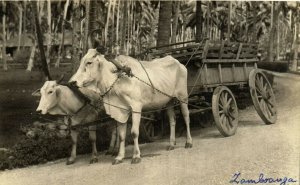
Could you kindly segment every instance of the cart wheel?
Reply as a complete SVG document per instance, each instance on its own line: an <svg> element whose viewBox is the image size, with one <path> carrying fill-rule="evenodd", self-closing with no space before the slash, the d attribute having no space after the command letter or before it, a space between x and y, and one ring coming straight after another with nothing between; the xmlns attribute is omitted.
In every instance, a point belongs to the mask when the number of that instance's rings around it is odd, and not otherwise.
<svg viewBox="0 0 300 185"><path fill-rule="evenodd" d="M277 112L275 96L273 92L272 88L268 80L261 70L255 69L250 72L249 79L249 84L251 97L255 108L257 112L262 119L265 123L266 124L272 124L276 122L277 116Z"/></svg>
<svg viewBox="0 0 300 185"><path fill-rule="evenodd" d="M146 118L143 119L142 117L140 126L141 128L141 135L146 141L147 142L152 142L156 140L161 139L163 135L163 122L158 120L156 122L155 117L155 116L156 115L153 114L145 116Z"/></svg>
<svg viewBox="0 0 300 185"><path fill-rule="evenodd" d="M238 109L236 101L233 94L230 90L230 89L224 86L219 86L214 90L212 100L212 110L215 122L218 129L223 136L227 137L235 134L238 124Z"/></svg>

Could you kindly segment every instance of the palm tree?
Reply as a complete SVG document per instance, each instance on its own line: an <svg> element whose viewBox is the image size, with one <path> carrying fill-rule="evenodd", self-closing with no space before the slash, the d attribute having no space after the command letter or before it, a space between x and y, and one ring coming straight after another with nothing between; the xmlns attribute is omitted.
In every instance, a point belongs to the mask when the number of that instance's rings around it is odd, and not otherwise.
<svg viewBox="0 0 300 185"><path fill-rule="evenodd" d="M170 34L171 29L170 29L172 14L172 2L170 1L160 1L159 18L158 27L157 46L167 45L169 44L169 40L171 33Z"/></svg>
<svg viewBox="0 0 300 185"><path fill-rule="evenodd" d="M39 17L40 17L38 12L37 9L37 4L36 2L32 2L33 10L35 14L35 19L34 17L36 30L38 44L40 53L41 61L41 63L42 69L45 75L47 81L52 79L49 72L46 59L45 53L44 51L43 38L40 26Z"/></svg>
<svg viewBox="0 0 300 185"><path fill-rule="evenodd" d="M58 55L57 62L56 60L55 66L56 68L59 67L61 59L62 59L62 53L64 45L64 39L65 31L66 19L69 5L70 1L71 0L66 0L64 8L64 11L62 25L62 29L61 27L62 33L61 42L59 46ZM89 2L88 0L87 2Z"/></svg>
<svg viewBox="0 0 300 185"><path fill-rule="evenodd" d="M2 38L3 42L2 47L2 52L3 68L6 72L8 69L6 57L6 2L3 0L2 3L2 13L3 11L2 20Z"/></svg>
<svg viewBox="0 0 300 185"><path fill-rule="evenodd" d="M199 41L201 40L202 36L202 26L203 22L202 7L202 3L201 1L197 1L196 4L196 41L200 42Z"/></svg>
<svg viewBox="0 0 300 185"><path fill-rule="evenodd" d="M22 25L23 17L23 9L21 3L19 6L19 26L18 41L18 45L17 49L19 52L21 44L22 31L22 27L23 23Z"/></svg>
<svg viewBox="0 0 300 185"><path fill-rule="evenodd" d="M51 26L52 28L51 24L52 26L51 21L51 0L47 0L47 13L48 17L47 15L48 28L48 32L47 47L47 52L46 57L47 55L47 62L49 68L50 65L50 57L51 41Z"/></svg>

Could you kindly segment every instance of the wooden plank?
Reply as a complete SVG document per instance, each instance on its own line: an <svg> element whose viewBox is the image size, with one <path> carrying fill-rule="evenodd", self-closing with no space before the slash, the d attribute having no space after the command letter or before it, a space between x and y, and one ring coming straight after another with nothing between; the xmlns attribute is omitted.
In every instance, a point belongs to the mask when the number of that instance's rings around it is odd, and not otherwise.
<svg viewBox="0 0 300 185"><path fill-rule="evenodd" d="M199 107L199 109L189 109L189 114L191 114L189 115L194 114L206 111L211 110L211 107Z"/></svg>
<svg viewBox="0 0 300 185"><path fill-rule="evenodd" d="M151 53L163 53L167 52L174 53L178 51L182 51L190 49L190 50L201 49L201 45L200 48L198 43L197 45L193 45L184 47L172 48L161 49L157 49L151 50Z"/></svg>
<svg viewBox="0 0 300 185"><path fill-rule="evenodd" d="M222 83L208 84L204 84L203 86L204 88L215 87L222 85L228 86L243 85L248 84L248 82L246 81L242 81L238 82L230 82Z"/></svg>
<svg viewBox="0 0 300 185"><path fill-rule="evenodd" d="M204 84L208 84L208 80L207 77L208 75L207 64L204 64L204 78L205 76L204 80ZM200 68L200 70L201 70L201 69Z"/></svg>
<svg viewBox="0 0 300 185"><path fill-rule="evenodd" d="M250 58L252 59L203 59L203 62L208 63L253 63L258 61L258 59L254 58Z"/></svg>
<svg viewBox="0 0 300 185"><path fill-rule="evenodd" d="M221 59L223 54L224 49L224 45L225 41L223 40L222 40L219 52L219 59Z"/></svg>
<svg viewBox="0 0 300 185"><path fill-rule="evenodd" d="M223 53L222 58L223 59L232 59L237 58L235 56L237 55L233 53L225 53L227 54Z"/></svg>
<svg viewBox="0 0 300 185"><path fill-rule="evenodd" d="M219 77L220 83L223 83L222 70L220 62L218 65Z"/></svg>
<svg viewBox="0 0 300 185"><path fill-rule="evenodd" d="M197 51L195 52L191 52L176 54L171 54L174 58L186 56L188 57L194 54L194 56L197 56L202 55L203 52L201 51Z"/></svg>
<svg viewBox="0 0 300 185"><path fill-rule="evenodd" d="M240 58L240 54L243 46L243 43L240 43L237 54L236 59L238 60Z"/></svg>
<svg viewBox="0 0 300 185"><path fill-rule="evenodd" d="M244 74L246 80L248 78L247 69L247 63L244 63L243 66Z"/></svg>
<svg viewBox="0 0 300 185"><path fill-rule="evenodd" d="M206 40L203 51L202 56L203 59L206 59L207 54L209 46L209 40Z"/></svg>
<svg viewBox="0 0 300 185"><path fill-rule="evenodd" d="M233 82L237 81L236 80L235 75L235 64L233 62L232 66L232 70L233 78Z"/></svg>
<svg viewBox="0 0 300 185"><path fill-rule="evenodd" d="M256 58L257 57L256 54L244 53L240 55L240 58Z"/></svg>
<svg viewBox="0 0 300 185"><path fill-rule="evenodd" d="M183 45L189 43L196 43L196 41L194 40L190 40L192 41L188 41L176 43L162 46L156 47L152 47L147 49L150 50L164 48L169 48L170 46L174 46Z"/></svg>

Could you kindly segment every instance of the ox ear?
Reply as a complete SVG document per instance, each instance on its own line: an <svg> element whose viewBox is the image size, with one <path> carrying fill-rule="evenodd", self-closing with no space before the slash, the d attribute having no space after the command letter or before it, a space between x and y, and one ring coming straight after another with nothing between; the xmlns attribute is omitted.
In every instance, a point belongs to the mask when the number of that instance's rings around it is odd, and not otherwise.
<svg viewBox="0 0 300 185"><path fill-rule="evenodd" d="M60 96L61 92L61 89L60 88L56 88L56 95L57 97Z"/></svg>
<svg viewBox="0 0 300 185"><path fill-rule="evenodd" d="M32 94L32 96L41 96L41 94L40 89L35 90Z"/></svg>

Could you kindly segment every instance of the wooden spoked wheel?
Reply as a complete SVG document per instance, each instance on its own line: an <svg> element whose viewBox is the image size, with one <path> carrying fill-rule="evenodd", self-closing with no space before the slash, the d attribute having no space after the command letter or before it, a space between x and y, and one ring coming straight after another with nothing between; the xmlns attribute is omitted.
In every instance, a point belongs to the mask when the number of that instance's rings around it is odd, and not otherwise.
<svg viewBox="0 0 300 185"><path fill-rule="evenodd" d="M234 96L230 89L224 86L219 86L214 90L212 100L212 110L215 122L218 129L223 136L227 137L235 134L238 124L238 109L236 101Z"/></svg>
<svg viewBox="0 0 300 185"><path fill-rule="evenodd" d="M257 112L261 118L265 123L266 124L272 124L276 122L277 118L277 112L275 96L272 87L269 82L265 75L263 74L261 70L257 69L255 69L250 72L249 79L249 84L251 97L255 108Z"/></svg>
<svg viewBox="0 0 300 185"><path fill-rule="evenodd" d="M144 118L141 119L141 125L140 123L141 132L141 136L148 142L152 142L158 139L162 138L163 134L163 122L161 121L155 120L155 115L153 114L149 114L147 115L143 115Z"/></svg>

